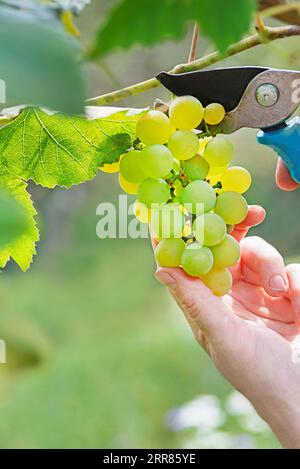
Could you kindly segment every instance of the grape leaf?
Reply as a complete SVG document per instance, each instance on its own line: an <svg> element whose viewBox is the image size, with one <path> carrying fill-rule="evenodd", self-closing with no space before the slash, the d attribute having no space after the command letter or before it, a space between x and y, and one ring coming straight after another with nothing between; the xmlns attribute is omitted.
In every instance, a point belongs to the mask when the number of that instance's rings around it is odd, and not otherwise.
<svg viewBox="0 0 300 469"><path fill-rule="evenodd" d="M251 20L256 4L256 0L198 0L142 0L122 0L111 12L103 26L99 30L89 54L91 58L99 57L118 49L127 49L136 44L149 46L168 39L180 39L186 31L188 21L196 21L200 24L200 28L216 45L221 52L225 51L230 44L238 40L249 28Z"/></svg>
<svg viewBox="0 0 300 469"><path fill-rule="evenodd" d="M90 57L95 58L121 48L126 49L136 44L140 44L149 46L161 41L171 39L177 39L183 36L186 31L186 23L190 16L190 0L142 0L123 0L112 11L106 22L98 32L95 42L90 52Z"/></svg>
<svg viewBox="0 0 300 469"><path fill-rule="evenodd" d="M10 105L23 104L46 107L67 113L76 114L83 112L85 93L85 84L78 58L78 44L65 33L54 9L49 6L39 4L35 2L11 2L0 5L0 41L1 45L0 52L0 102Z"/></svg>
<svg viewBox="0 0 300 469"><path fill-rule="evenodd" d="M28 225L28 221L27 214L24 208L19 203L9 192L5 186L3 187L0 179L0 249L6 246L10 243L14 241L23 234L26 230Z"/></svg>
<svg viewBox="0 0 300 469"><path fill-rule="evenodd" d="M93 120L82 117L59 114L50 114L38 109L28 108L23 110L15 120L0 129L0 168L5 168L12 174L25 180L31 179L36 183L49 188L56 186L70 187L93 178L97 173L99 166L117 161L122 153L129 149L133 142L138 114L134 112L120 111L109 115L106 111L104 117L96 118L102 108L93 112ZM111 114L114 108L109 108Z"/></svg>
<svg viewBox="0 0 300 469"><path fill-rule="evenodd" d="M201 2L197 1L192 1L192 11L193 17L201 26L201 31L215 43L217 47L221 52L225 52L229 45L233 44L241 38L243 34L249 30L253 13L256 7L256 0L225 0L201 0Z"/></svg>
<svg viewBox="0 0 300 469"><path fill-rule="evenodd" d="M23 210L23 217L27 217L20 221L23 226L22 232L12 238L10 242L4 247L0 247L0 267L3 269L11 257L20 267L24 272L28 269L32 261L33 255L36 254L35 248L35 244L39 239L39 234L34 217L36 215L36 211L33 205L29 194L26 189L27 183L19 179L12 179L12 176L6 172L0 175L0 186L12 199L16 201ZM1 206L1 196L0 198L0 208ZM1 217L1 207L0 209L0 219Z"/></svg>

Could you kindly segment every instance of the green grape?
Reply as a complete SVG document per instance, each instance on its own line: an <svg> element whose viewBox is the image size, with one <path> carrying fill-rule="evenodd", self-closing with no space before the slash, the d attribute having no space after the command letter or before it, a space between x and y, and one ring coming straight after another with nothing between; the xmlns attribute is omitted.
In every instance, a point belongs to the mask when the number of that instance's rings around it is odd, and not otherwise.
<svg viewBox="0 0 300 469"><path fill-rule="evenodd" d="M234 230L235 226L233 225L228 225L227 223L227 234L231 234Z"/></svg>
<svg viewBox="0 0 300 469"><path fill-rule="evenodd" d="M182 183L178 180L176 180L173 185L174 189L174 192L176 196L181 196L183 189Z"/></svg>
<svg viewBox="0 0 300 469"><path fill-rule="evenodd" d="M193 181L184 188L182 192L181 197L182 202L186 207L188 211L194 214L200 214L208 212L214 208L216 201L216 194L213 188L205 181Z"/></svg>
<svg viewBox="0 0 300 469"><path fill-rule="evenodd" d="M138 189L138 200L143 203L150 209L152 204L165 204L170 197L170 190L168 184L164 180L160 179L147 178L140 183Z"/></svg>
<svg viewBox="0 0 300 469"><path fill-rule="evenodd" d="M239 244L233 236L227 235L226 236L223 241L218 245L211 248L214 256L214 266L222 269L227 267L231 267L236 265L240 257L240 248Z"/></svg>
<svg viewBox="0 0 300 469"><path fill-rule="evenodd" d="M207 161L201 156L197 154L197 155L190 159L182 163L182 167L187 177L191 180L201 180L205 179L209 172L209 165Z"/></svg>
<svg viewBox="0 0 300 469"><path fill-rule="evenodd" d="M135 183L127 181L125 178L124 179L120 173L119 176L119 183L121 188L127 193L131 195L133 195L137 194L138 189L139 185L138 183Z"/></svg>
<svg viewBox="0 0 300 469"><path fill-rule="evenodd" d="M211 167L222 167L228 165L232 159L233 155L233 146L229 140L222 136L219 135L209 141L205 148L204 152L204 156L207 161Z"/></svg>
<svg viewBox="0 0 300 469"><path fill-rule="evenodd" d="M210 103L204 110L204 119L207 124L212 125L216 125L218 124L224 119L225 115L225 110L223 106L221 104L217 103Z"/></svg>
<svg viewBox="0 0 300 469"><path fill-rule="evenodd" d="M181 263L181 257L183 252L185 248L185 243L182 239L178 238L172 238L168 239L162 239L156 248L155 253L158 264L163 267L179 267Z"/></svg>
<svg viewBox="0 0 300 469"><path fill-rule="evenodd" d="M210 271L213 266L213 255L210 249L206 247L201 247L198 243L194 243L187 246L183 252L181 260L182 267L186 273L192 276L196 277L201 276L206 274Z"/></svg>
<svg viewBox="0 0 300 469"><path fill-rule="evenodd" d="M101 167L98 168L103 172L108 173L115 173L119 171L119 161L116 161L118 162L107 164L105 164Z"/></svg>
<svg viewBox="0 0 300 469"><path fill-rule="evenodd" d="M179 130L172 134L168 142L168 146L174 157L180 160L187 160L195 156L198 150L199 145L199 141L197 135L193 131L187 130Z"/></svg>
<svg viewBox="0 0 300 469"><path fill-rule="evenodd" d="M193 225L193 229L196 239L199 243L210 247L215 246L221 243L224 239L226 235L227 229L226 225L223 219L219 216L213 213L207 213L196 218Z"/></svg>
<svg viewBox="0 0 300 469"><path fill-rule="evenodd" d="M136 133L137 137L146 145L155 144L163 144L167 142L171 133L171 124L168 118L165 114L160 111L152 110L147 112L137 120Z"/></svg>
<svg viewBox="0 0 300 469"><path fill-rule="evenodd" d="M221 179L221 175L225 172L228 167L228 165L227 165L223 167L210 167L210 169L207 178L209 180L214 180L218 178L219 181Z"/></svg>
<svg viewBox="0 0 300 469"><path fill-rule="evenodd" d="M181 96L172 101L170 105L169 112L169 117L171 122L177 129L186 130L191 130L198 127L201 122L203 118L204 111L202 105L198 99L192 96Z"/></svg>
<svg viewBox="0 0 300 469"><path fill-rule="evenodd" d="M207 285L216 296L223 296L227 294L231 290L232 286L232 275L228 269L218 269L217 267L213 267L210 272L205 275L201 277L202 281Z"/></svg>
<svg viewBox="0 0 300 469"><path fill-rule="evenodd" d="M142 171L147 177L158 178L162 178L166 177L173 167L174 160L172 155L169 149L163 145L158 144L154 144L145 147L141 152L141 155L139 159L139 163Z"/></svg>
<svg viewBox="0 0 300 469"><path fill-rule="evenodd" d="M173 171L178 172L180 169L180 163L177 159L173 158Z"/></svg>
<svg viewBox="0 0 300 469"><path fill-rule="evenodd" d="M226 224L233 225L240 223L246 218L248 211L248 206L247 202L243 196L238 193L234 192L222 192L217 198L216 204L214 209L215 213L216 213L222 217Z"/></svg>
<svg viewBox="0 0 300 469"><path fill-rule="evenodd" d="M208 143L213 137L209 136L210 137L202 137L200 132L199 137L199 144L198 153L202 155L205 148Z"/></svg>
<svg viewBox="0 0 300 469"><path fill-rule="evenodd" d="M133 150L123 155L120 161L120 174L129 182L138 183L142 181L146 177L140 166L141 152L137 150Z"/></svg>
<svg viewBox="0 0 300 469"><path fill-rule="evenodd" d="M221 174L222 191L233 191L242 194L250 188L251 184L251 176L249 172L245 168L237 166L232 166L224 171L222 175Z"/></svg>
<svg viewBox="0 0 300 469"><path fill-rule="evenodd" d="M151 210L143 203L138 200L137 199L134 203L133 210L134 214L137 219L143 223L147 224L150 222L151 214Z"/></svg>
<svg viewBox="0 0 300 469"><path fill-rule="evenodd" d="M191 221L187 221L184 226L182 233L182 236L187 238L191 236L192 234L192 228L190 222Z"/></svg>
<svg viewBox="0 0 300 469"><path fill-rule="evenodd" d="M151 231L155 238L181 238L185 220L182 212L177 205L173 204L169 204L167 205L162 205L157 208L152 210L150 227L151 225Z"/></svg>

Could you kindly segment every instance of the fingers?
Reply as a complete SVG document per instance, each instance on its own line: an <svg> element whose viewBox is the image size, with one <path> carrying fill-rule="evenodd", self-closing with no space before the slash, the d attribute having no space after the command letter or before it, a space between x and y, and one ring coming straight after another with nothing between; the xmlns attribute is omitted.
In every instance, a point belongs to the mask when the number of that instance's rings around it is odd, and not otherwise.
<svg viewBox="0 0 300 469"><path fill-rule="evenodd" d="M273 331L285 337L287 340L292 341L299 333L299 327L297 328L294 323L287 323L260 316L248 310L241 305L239 300L238 302L233 298L229 297L225 299L228 303L229 307L233 308L237 316L252 325L256 325L259 327L264 327L266 336L266 340L272 330Z"/></svg>
<svg viewBox="0 0 300 469"><path fill-rule="evenodd" d="M286 296L276 297L270 297L260 286L247 284L243 281L234 284L233 288L231 292L231 297L241 304L245 310L249 311L259 317L276 321L288 324L295 323L295 314L292 308L290 300Z"/></svg>
<svg viewBox="0 0 300 469"><path fill-rule="evenodd" d="M252 205L254 206L249 206L248 213L246 219L241 223L235 226L233 233L232 231L232 236L233 236L239 241L240 241L245 237L248 232L250 228L256 226L260 224L264 221L266 214L266 213L263 207L256 205Z"/></svg>
<svg viewBox="0 0 300 469"><path fill-rule="evenodd" d="M199 329L209 336L224 341L224 329L226 332L225 336L229 338L231 327L235 326L238 320L225 305L221 298L216 297L203 283L200 279L190 277L184 273L180 268L158 268L155 275L159 282L168 287L173 296L185 314L194 331ZM198 327L193 327L193 324Z"/></svg>
<svg viewBox="0 0 300 469"><path fill-rule="evenodd" d="M263 287L268 294L275 297L282 296L288 291L288 280L283 259L279 252L276 249L261 238L257 237L248 237L241 241L241 269L242 275L245 281L251 283L258 284Z"/></svg>
<svg viewBox="0 0 300 469"><path fill-rule="evenodd" d="M276 170L276 175L275 177L277 186L281 189L285 191L292 191L298 188L299 184L294 181L291 176L288 169L285 164L283 160L279 157Z"/></svg>
<svg viewBox="0 0 300 469"><path fill-rule="evenodd" d="M300 264L292 264L286 267L289 284L289 296L292 306L294 312L296 316L296 321L300 324Z"/></svg>

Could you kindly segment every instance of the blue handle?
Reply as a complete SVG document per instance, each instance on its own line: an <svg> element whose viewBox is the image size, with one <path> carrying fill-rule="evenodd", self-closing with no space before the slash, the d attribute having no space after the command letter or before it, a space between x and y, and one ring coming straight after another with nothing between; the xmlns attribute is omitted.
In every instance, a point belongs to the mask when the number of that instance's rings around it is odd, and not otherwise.
<svg viewBox="0 0 300 469"><path fill-rule="evenodd" d="M290 121L286 126L275 130L266 131L260 130L257 136L257 141L262 144L267 145L274 149L283 160L288 168L292 178L298 183L300 183L300 117L296 117Z"/></svg>

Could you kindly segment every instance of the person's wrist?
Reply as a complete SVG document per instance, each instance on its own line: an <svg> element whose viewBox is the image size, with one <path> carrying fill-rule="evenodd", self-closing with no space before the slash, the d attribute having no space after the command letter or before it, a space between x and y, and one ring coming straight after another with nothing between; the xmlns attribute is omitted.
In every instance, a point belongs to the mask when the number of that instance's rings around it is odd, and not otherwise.
<svg viewBox="0 0 300 469"><path fill-rule="evenodd" d="M272 400L272 406L263 406L265 407L261 413L261 416L265 419L284 448L300 448L300 396L294 400L290 401L284 399Z"/></svg>
<svg viewBox="0 0 300 469"><path fill-rule="evenodd" d="M280 410L276 416L272 416L270 424L271 427L281 443L285 448L300 448L300 402L293 402Z"/></svg>

